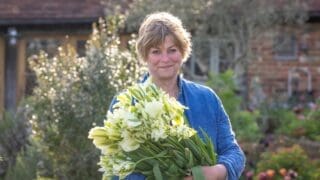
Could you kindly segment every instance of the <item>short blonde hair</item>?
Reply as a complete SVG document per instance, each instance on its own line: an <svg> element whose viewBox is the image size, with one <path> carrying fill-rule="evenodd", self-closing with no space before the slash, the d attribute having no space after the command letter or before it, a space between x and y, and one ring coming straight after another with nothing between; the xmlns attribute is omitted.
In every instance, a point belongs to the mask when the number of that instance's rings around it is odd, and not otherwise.
<svg viewBox="0 0 320 180"><path fill-rule="evenodd" d="M136 49L139 56L146 62L149 51L152 47L156 47L164 42L166 36L170 35L173 37L175 45L178 47L182 55L183 61L186 61L189 56L191 52L191 37L189 32L184 28L180 19L167 12L158 12L149 15L145 18L140 27L139 32L138 38L136 44Z"/></svg>

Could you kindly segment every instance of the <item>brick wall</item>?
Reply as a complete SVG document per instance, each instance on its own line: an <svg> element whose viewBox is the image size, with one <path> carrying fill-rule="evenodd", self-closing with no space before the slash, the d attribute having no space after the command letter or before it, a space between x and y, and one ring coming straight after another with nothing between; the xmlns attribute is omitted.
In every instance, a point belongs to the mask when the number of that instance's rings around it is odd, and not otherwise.
<svg viewBox="0 0 320 180"><path fill-rule="evenodd" d="M292 77L298 76L300 79L298 90L303 91L308 89L308 82L307 74L303 72L304 71L309 71L312 78L312 90L314 94L314 97L320 97L320 23L306 24L302 27L286 27L283 33L290 33L294 34L296 41L295 45L296 49L292 56L282 59L276 58L277 53L274 47L275 45L275 33L270 33L263 35L264 37L257 42L255 42L254 48L258 55L255 60L250 65L247 72L249 83L249 88L251 90L250 84L252 84L253 80L258 78L265 95L270 98L278 96L288 96L288 87L289 71L295 69L304 70L294 72L296 73L291 73ZM249 96L255 94L250 91Z"/></svg>

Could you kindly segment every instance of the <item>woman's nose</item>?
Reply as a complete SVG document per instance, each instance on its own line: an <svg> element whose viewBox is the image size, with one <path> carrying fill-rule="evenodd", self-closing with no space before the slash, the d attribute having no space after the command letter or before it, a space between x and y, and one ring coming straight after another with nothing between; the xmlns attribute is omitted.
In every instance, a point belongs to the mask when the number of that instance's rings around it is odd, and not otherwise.
<svg viewBox="0 0 320 180"><path fill-rule="evenodd" d="M163 53L161 57L161 61L167 62L168 60L169 62L169 58L170 59L168 54L167 53Z"/></svg>

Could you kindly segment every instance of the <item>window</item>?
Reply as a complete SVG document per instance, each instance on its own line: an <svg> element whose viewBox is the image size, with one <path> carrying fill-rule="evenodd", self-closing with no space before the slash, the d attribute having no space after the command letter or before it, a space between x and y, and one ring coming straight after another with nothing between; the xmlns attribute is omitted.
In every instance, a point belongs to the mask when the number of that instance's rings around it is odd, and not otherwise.
<svg viewBox="0 0 320 180"><path fill-rule="evenodd" d="M186 62L184 73L185 73L185 77L197 81L205 81L209 73L218 73L226 71L232 64L235 57L236 48L234 44L229 40L223 40L203 38L199 38L195 37L193 41L191 58Z"/></svg>
<svg viewBox="0 0 320 180"><path fill-rule="evenodd" d="M298 52L297 38L296 37L293 33L281 33L275 37L273 45L274 53L274 59L279 60L297 60Z"/></svg>
<svg viewBox="0 0 320 180"><path fill-rule="evenodd" d="M53 38L34 38L30 39L27 39L26 42L26 57L28 58L32 55L37 54L42 50L46 52L46 54L47 52L49 57L53 57L57 52L57 48L62 45L62 40Z"/></svg>

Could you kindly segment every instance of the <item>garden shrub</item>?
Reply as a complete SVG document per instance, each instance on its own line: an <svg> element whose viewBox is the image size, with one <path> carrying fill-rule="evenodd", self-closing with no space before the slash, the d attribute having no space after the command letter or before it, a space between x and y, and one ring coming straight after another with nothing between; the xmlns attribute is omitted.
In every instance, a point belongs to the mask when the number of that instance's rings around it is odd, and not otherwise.
<svg viewBox="0 0 320 180"><path fill-rule="evenodd" d="M279 124L278 127L279 127L277 132L294 138L299 138L304 137L310 140L315 141L320 141L320 131L319 133L320 125L320 115L319 102L318 104L314 104L314 108L305 108L301 109L301 112L295 114L292 110L287 110L286 114L291 114L289 115L291 116L286 119L282 118L284 113L278 114L277 118L283 121L283 123Z"/></svg>
<svg viewBox="0 0 320 180"><path fill-rule="evenodd" d="M261 158L257 165L257 172L260 176L265 173L267 174L273 171L273 179L283 179L285 175L297 176L296 179L315 179L317 169L316 162L312 162L308 157L304 150L298 145L293 145L295 146L284 148L280 148L274 152L265 152L261 154Z"/></svg>
<svg viewBox="0 0 320 180"><path fill-rule="evenodd" d="M28 127L24 117L25 110L23 109L18 109L16 113L14 114L11 112L4 112L2 116L0 114L0 159L1 157L0 164L0 178L4 176L6 171L9 166L13 166L15 163L15 159L17 155L19 152L27 142L28 135L29 133L27 127Z"/></svg>
<svg viewBox="0 0 320 180"><path fill-rule="evenodd" d="M83 57L79 57L72 46L68 45L59 48L58 54L54 57L50 58L43 52L29 60L31 69L35 72L37 83L32 95L27 100L27 107L30 112L28 117L32 127L32 137L38 144L43 157L49 165L43 167L53 167L47 169L51 173L47 173L47 178L64 179L97 179L101 178L97 165L99 153L88 138L88 131L95 125L102 124L109 106L111 100L115 93L136 81L141 75L142 71L133 47L134 42L130 41L128 49L120 47L119 30L123 21L123 16L111 16L105 21L101 19L99 23L94 26L92 35L86 45L86 55ZM44 174L42 178L46 178Z"/></svg>
<svg viewBox="0 0 320 180"><path fill-rule="evenodd" d="M33 179L37 179L37 175L40 169L39 170L39 166L41 163L41 154L38 150L36 145L32 144L28 144L18 153L14 164L11 164L6 172L5 180L18 180L25 179L29 180Z"/></svg>
<svg viewBox="0 0 320 180"><path fill-rule="evenodd" d="M269 104L265 102L265 103L260 106L259 108L260 112L260 116L258 120L259 125L264 133L269 134L281 132L284 129L286 129L289 123L297 119L296 116L293 111L287 108L282 106L280 103L274 102L273 104Z"/></svg>

